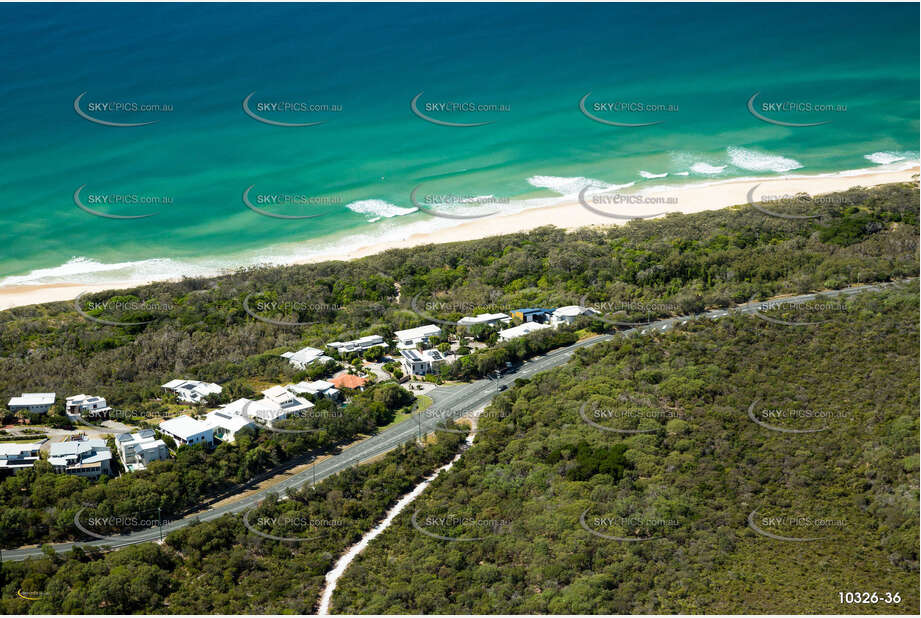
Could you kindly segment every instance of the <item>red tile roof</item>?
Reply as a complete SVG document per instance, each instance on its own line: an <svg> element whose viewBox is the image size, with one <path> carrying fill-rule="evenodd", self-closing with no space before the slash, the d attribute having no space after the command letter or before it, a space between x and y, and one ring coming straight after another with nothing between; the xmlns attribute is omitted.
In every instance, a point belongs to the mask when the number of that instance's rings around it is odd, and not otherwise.
<svg viewBox="0 0 921 618"><path fill-rule="evenodd" d="M367 380L358 376L350 374L343 374L332 379L331 382L336 388L347 388L354 389L362 387L366 384Z"/></svg>

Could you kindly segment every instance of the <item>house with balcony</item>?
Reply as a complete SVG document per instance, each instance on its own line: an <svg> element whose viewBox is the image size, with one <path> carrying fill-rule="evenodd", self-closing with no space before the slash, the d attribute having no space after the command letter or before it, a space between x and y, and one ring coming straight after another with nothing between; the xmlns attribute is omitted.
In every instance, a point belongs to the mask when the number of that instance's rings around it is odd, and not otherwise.
<svg viewBox="0 0 921 618"><path fill-rule="evenodd" d="M132 472L146 469L149 464L155 461L165 460L169 458L169 449L163 440L157 438L153 429L145 429L132 434L126 433L115 436L116 449L127 472Z"/></svg>
<svg viewBox="0 0 921 618"><path fill-rule="evenodd" d="M52 443L50 448L48 461L51 465L54 472L84 477L96 480L102 476L112 474L111 463L112 455L104 439L83 439Z"/></svg>

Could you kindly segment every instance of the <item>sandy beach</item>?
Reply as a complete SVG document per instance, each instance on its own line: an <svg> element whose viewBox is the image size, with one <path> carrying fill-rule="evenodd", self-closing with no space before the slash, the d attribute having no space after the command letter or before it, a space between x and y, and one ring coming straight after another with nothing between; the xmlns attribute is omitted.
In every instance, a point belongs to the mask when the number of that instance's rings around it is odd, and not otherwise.
<svg viewBox="0 0 921 618"><path fill-rule="evenodd" d="M810 176L802 175L760 178L752 177L677 186L654 187L640 191L623 190L619 195L641 196L645 198L668 198L655 203L609 205L593 202L591 194L585 199L593 208L616 215L648 216L664 212L693 213L747 203L749 191L757 186L753 194L755 200L779 196L790 196L803 192L814 195L840 191L857 186L866 187L918 179L919 166L906 169L870 169ZM330 252L302 262L357 259L395 248L406 248L420 245L463 241L530 230L549 225L564 229L622 224L626 220L594 213L575 199L548 206L505 215L501 213L464 222L452 227L414 235L398 241L368 244L341 254ZM83 283L58 283L47 285L25 285L0 288L0 310L15 307L55 301L70 300L85 292L123 289L145 284L151 281L125 281L114 283L89 284Z"/></svg>

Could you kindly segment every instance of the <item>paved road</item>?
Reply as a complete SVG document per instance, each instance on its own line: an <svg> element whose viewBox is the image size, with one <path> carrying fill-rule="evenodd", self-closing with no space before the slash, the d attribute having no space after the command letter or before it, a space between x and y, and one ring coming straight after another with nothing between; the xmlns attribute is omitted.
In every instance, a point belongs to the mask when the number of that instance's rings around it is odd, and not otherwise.
<svg viewBox="0 0 921 618"><path fill-rule="evenodd" d="M282 494L289 488L295 489L311 484L314 478L320 481L358 463L385 453L424 434L433 432L444 416L459 417L488 403L496 394L501 386L508 386L517 378L530 378L538 373L565 364L578 349L609 340L615 336L661 332L685 321L704 318L719 319L733 313L755 314L767 307L780 304L799 304L816 299L821 294L807 294L771 301L747 303L728 310L713 310L691 316L666 319L619 331L616 335L601 335L586 339L528 361L495 380L479 380L466 384L439 387L427 393L434 401L428 412L423 411L333 456L270 487L253 493L231 504L212 508L202 513L162 525L162 536L196 521L209 521L230 513L239 513L252 507L271 493ZM120 536L86 542L54 544L55 552L67 552L76 545L115 548L133 544L159 540L161 531L155 527ZM2 551L3 561L17 561L43 555L40 547ZM850 288L823 293L825 297L848 296L867 291L877 291L897 284L888 283ZM807 325L784 327L809 329ZM902 283L918 283L913 278Z"/></svg>

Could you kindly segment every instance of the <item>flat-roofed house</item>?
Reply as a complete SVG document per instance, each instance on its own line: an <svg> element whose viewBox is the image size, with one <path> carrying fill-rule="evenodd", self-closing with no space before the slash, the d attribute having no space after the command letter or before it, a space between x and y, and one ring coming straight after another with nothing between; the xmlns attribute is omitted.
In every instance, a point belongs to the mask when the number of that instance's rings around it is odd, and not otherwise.
<svg viewBox="0 0 921 618"><path fill-rule="evenodd" d="M446 362L444 356L437 350L433 349L421 351L411 349L401 351L401 362L405 372L409 375L425 375L435 371Z"/></svg>
<svg viewBox="0 0 921 618"><path fill-rule="evenodd" d="M240 414L251 400L245 399L239 399L230 404L207 414L205 422L211 426L213 430L213 436L223 442L234 442L236 434L243 429L256 427L252 420Z"/></svg>
<svg viewBox="0 0 921 618"><path fill-rule="evenodd" d="M39 460L40 456L41 443L30 443L22 444L0 443L0 471L13 471L21 469L25 469L33 467L35 462Z"/></svg>
<svg viewBox="0 0 921 618"><path fill-rule="evenodd" d="M394 334L397 340L397 347L399 350L412 349L422 344L428 344L430 338L441 334L441 328L434 323L414 328L395 331Z"/></svg>
<svg viewBox="0 0 921 618"><path fill-rule="evenodd" d="M12 397L8 403L8 409L12 412L22 411L32 413L47 413L55 402L56 394L52 393L23 393L18 397Z"/></svg>
<svg viewBox="0 0 921 618"><path fill-rule="evenodd" d="M263 391L264 398L253 402L246 407L246 416L259 423L271 426L274 422L302 415L314 407L313 403L295 395L283 386L274 386Z"/></svg>
<svg viewBox="0 0 921 618"><path fill-rule="evenodd" d="M382 336L378 335L369 335L358 339L344 342L337 341L328 343L327 346L336 350L341 354L348 353L361 352L374 347L386 347L388 345Z"/></svg>
<svg viewBox="0 0 921 618"><path fill-rule="evenodd" d="M153 461L165 460L169 458L168 448L163 440L156 438L154 430L150 429L145 429L132 434L126 433L116 436L115 443L120 457L127 471L132 472L145 469Z"/></svg>
<svg viewBox="0 0 921 618"><path fill-rule="evenodd" d="M537 331L551 328L551 325L535 322L526 322L517 326L505 329L499 331L499 341L507 341L530 334Z"/></svg>
<svg viewBox="0 0 921 618"><path fill-rule="evenodd" d="M341 391L335 388L335 385L331 382L323 380L318 380L310 382L303 381L295 384L290 384L285 387L291 392L297 395L309 394L316 397L325 397L334 401L338 401L342 399Z"/></svg>
<svg viewBox="0 0 921 618"><path fill-rule="evenodd" d="M110 411L111 408L107 406L106 400L103 397L82 394L71 396L66 398L65 403L65 412L69 415L76 416L91 415L89 416L104 414Z"/></svg>
<svg viewBox="0 0 921 618"><path fill-rule="evenodd" d="M305 347L295 352L284 352L281 356L287 359L291 365L301 370L305 369L310 365L317 362L324 363L334 359L325 355L322 350L310 347Z"/></svg>
<svg viewBox="0 0 921 618"><path fill-rule="evenodd" d="M161 432L171 437L176 441L177 445L187 445L204 444L210 447L213 443L213 430L211 426L204 422L196 420L189 416L185 415L179 416L162 422L159 426Z"/></svg>
<svg viewBox="0 0 921 618"><path fill-rule="evenodd" d="M489 325L495 325L501 323L507 323L511 321L511 317L504 313L486 313L473 316L465 316L458 321L458 324L464 326L470 326L482 324Z"/></svg>
<svg viewBox="0 0 921 618"><path fill-rule="evenodd" d="M201 402L211 394L217 394L222 391L222 387L217 384L193 380L186 380L176 379L162 385L163 388L176 393L181 401L196 404Z"/></svg>
<svg viewBox="0 0 921 618"><path fill-rule="evenodd" d="M554 310L545 308L522 308L511 311L510 314L512 317L527 323L531 322L544 323L548 322L550 317Z"/></svg>
<svg viewBox="0 0 921 618"><path fill-rule="evenodd" d="M111 453L104 439L86 439L51 443L48 460L54 472L97 479L103 475L111 475Z"/></svg>

